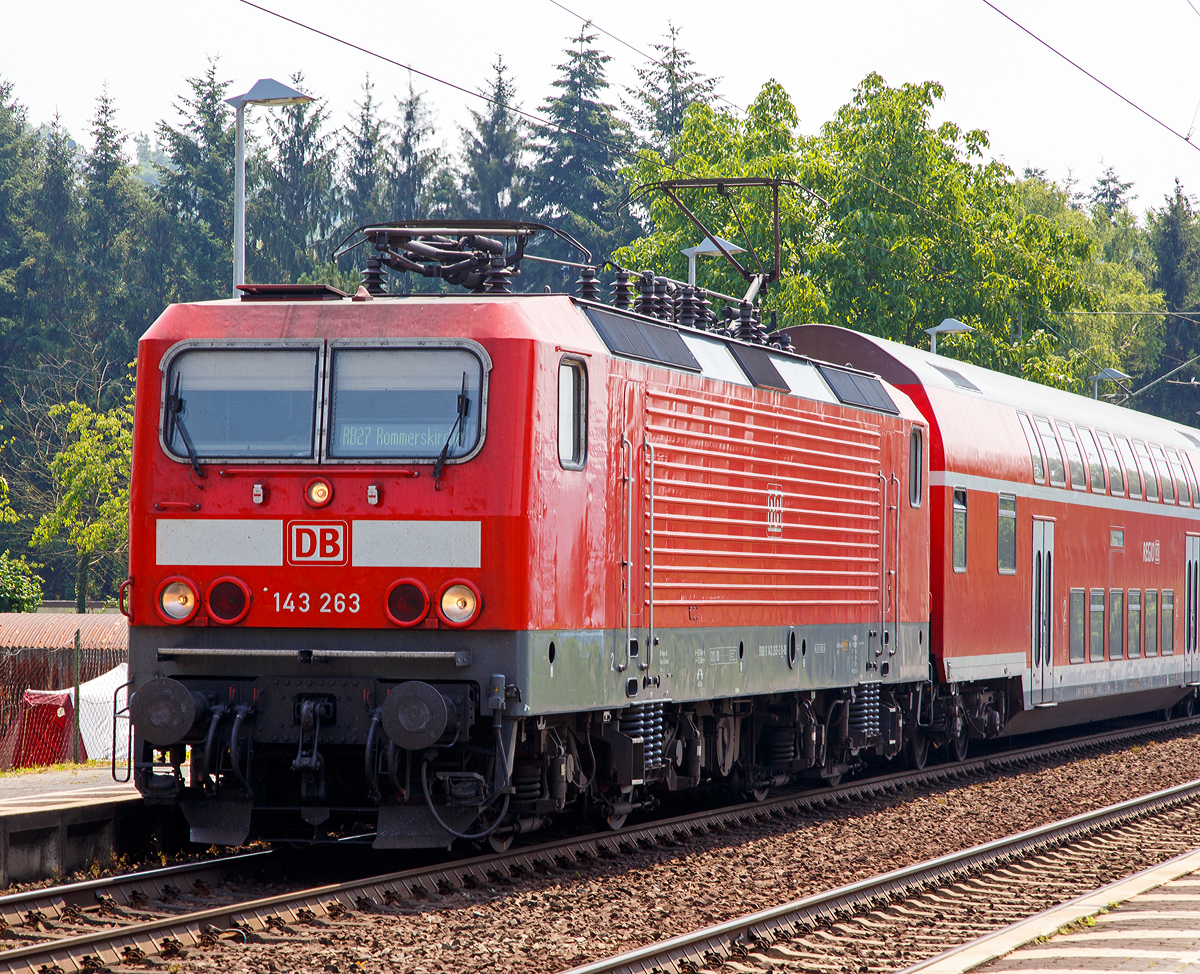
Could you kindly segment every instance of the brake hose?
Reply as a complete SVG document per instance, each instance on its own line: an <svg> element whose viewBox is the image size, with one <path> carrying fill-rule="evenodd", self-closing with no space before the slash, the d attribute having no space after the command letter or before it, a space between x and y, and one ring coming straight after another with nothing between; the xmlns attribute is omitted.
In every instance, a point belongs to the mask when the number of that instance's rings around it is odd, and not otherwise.
<svg viewBox="0 0 1200 974"><path fill-rule="evenodd" d="M469 834L456 831L444 822L437 812L432 800L427 774L429 761L427 757L422 761L421 774L422 788L427 805L437 824L454 837L469 840L477 840L485 838L492 834L505 818L512 797L508 789L510 784L507 766L507 757L504 750L501 726L495 726L497 756L504 771L504 784L502 788L504 795L504 803L493 824L485 830L476 834ZM494 803L495 799L500 792L498 791L480 807L481 812Z"/></svg>

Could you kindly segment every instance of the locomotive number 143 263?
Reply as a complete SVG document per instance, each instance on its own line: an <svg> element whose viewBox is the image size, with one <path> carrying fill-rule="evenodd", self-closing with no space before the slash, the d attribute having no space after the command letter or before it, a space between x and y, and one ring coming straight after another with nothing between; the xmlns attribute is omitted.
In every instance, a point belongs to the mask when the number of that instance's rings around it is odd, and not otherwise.
<svg viewBox="0 0 1200 974"><path fill-rule="evenodd" d="M307 592L291 593L274 592L273 595L276 612L295 612L306 613L312 610L322 613L357 613L360 608L360 597L358 593L333 593L323 592L311 597Z"/></svg>

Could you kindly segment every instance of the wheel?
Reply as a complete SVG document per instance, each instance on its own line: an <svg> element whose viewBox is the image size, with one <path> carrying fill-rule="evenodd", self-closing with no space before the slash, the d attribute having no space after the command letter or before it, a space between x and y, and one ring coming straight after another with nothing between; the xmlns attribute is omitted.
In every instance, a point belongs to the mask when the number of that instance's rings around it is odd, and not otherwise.
<svg viewBox="0 0 1200 974"><path fill-rule="evenodd" d="M969 729L964 715L959 711L959 733L949 742L949 746L952 758L955 762L963 762L967 757L969 745Z"/></svg>
<svg viewBox="0 0 1200 974"><path fill-rule="evenodd" d="M624 825L628 817L627 813L618 815L614 814L606 817L605 821L609 829L615 831L620 830Z"/></svg>
<svg viewBox="0 0 1200 974"><path fill-rule="evenodd" d="M487 837L488 846L497 854L506 852L510 848L513 843L515 836L511 834L500 835L493 833Z"/></svg>
<svg viewBox="0 0 1200 974"><path fill-rule="evenodd" d="M927 764L930 745L928 735L924 729L914 726L912 738L905 744L905 761L908 768L912 770L923 770Z"/></svg>
<svg viewBox="0 0 1200 974"><path fill-rule="evenodd" d="M1195 714L1196 697L1194 693L1190 693L1178 704L1178 711L1181 717L1186 719L1191 717Z"/></svg>

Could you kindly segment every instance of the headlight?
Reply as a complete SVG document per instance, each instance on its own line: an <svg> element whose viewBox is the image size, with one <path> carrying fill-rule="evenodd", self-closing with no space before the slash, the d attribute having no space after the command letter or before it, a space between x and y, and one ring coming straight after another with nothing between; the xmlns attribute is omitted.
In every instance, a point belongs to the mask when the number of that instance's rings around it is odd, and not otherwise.
<svg viewBox="0 0 1200 974"><path fill-rule="evenodd" d="M239 579L230 576L217 579L209 588L206 599L206 607L213 620L225 624L234 624L241 621L249 611L251 598L247 586Z"/></svg>
<svg viewBox="0 0 1200 974"><path fill-rule="evenodd" d="M169 579L161 586L158 594L157 605L160 613L166 621L174 623L184 623L193 617L198 607L198 598L195 586L186 579Z"/></svg>
<svg viewBox="0 0 1200 974"><path fill-rule="evenodd" d="M385 602L385 610L390 620L397 625L407 628L416 626L426 618L430 605L429 593L422 583L414 579L409 578L396 581L389 589Z"/></svg>
<svg viewBox="0 0 1200 974"><path fill-rule="evenodd" d="M308 504L315 508L323 507L331 501L333 494L333 489L329 482L320 477L309 482L305 489L305 498Z"/></svg>
<svg viewBox="0 0 1200 974"><path fill-rule="evenodd" d="M457 580L449 583L442 589L438 605L438 613L442 620L452 627L458 627L467 625L475 620L481 608L481 600L476 587L467 581Z"/></svg>

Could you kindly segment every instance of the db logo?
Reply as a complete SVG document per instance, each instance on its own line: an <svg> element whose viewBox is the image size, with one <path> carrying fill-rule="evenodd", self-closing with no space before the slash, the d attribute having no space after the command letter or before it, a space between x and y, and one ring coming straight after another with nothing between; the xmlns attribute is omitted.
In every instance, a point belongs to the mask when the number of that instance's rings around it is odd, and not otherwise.
<svg viewBox="0 0 1200 974"><path fill-rule="evenodd" d="M347 524L341 521L293 521L288 524L288 562L293 565L315 564L344 565L347 561Z"/></svg>

